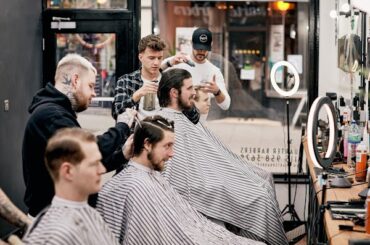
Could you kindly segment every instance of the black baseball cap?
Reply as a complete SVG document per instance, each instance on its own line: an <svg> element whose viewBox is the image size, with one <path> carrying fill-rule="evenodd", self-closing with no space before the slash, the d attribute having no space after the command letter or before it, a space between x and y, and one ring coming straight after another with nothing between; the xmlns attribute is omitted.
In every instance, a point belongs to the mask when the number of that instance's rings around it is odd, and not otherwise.
<svg viewBox="0 0 370 245"><path fill-rule="evenodd" d="M198 28L193 32L192 39L193 49L198 50L205 50L209 51L211 50L212 38L212 33L206 28Z"/></svg>

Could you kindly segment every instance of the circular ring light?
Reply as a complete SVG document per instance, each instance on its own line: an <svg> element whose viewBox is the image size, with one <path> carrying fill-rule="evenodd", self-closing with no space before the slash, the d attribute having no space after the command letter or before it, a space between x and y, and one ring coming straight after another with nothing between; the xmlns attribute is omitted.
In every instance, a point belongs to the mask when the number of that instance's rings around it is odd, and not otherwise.
<svg viewBox="0 0 370 245"><path fill-rule="evenodd" d="M333 161L336 153L337 134L336 115L335 109L329 97L318 97L313 103L310 110L307 123L307 141L309 153L312 160L315 166L321 168L325 169L329 167ZM317 125L319 113L322 107L325 109L328 116L329 122L329 130L330 128L328 148L324 158L319 154L317 147L317 138L316 140L317 132Z"/></svg>
<svg viewBox="0 0 370 245"><path fill-rule="evenodd" d="M282 96L287 97L289 97L296 93L298 90L300 81L298 72L294 66L290 63L286 61L280 61L276 63L272 67L270 75L271 79L271 83L273 87L276 91L278 93ZM292 71L294 76L295 82L294 86L291 90L287 91L281 89L278 85L276 81L276 76L275 76L277 69L281 66L285 66Z"/></svg>

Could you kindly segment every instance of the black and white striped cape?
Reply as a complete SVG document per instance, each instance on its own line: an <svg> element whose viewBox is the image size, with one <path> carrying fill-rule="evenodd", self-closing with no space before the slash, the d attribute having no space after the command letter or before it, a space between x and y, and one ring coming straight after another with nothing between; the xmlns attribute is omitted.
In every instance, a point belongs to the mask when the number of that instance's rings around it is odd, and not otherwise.
<svg viewBox="0 0 370 245"><path fill-rule="evenodd" d="M73 203L54 196L51 206L43 211L37 216L32 224L28 229L23 239L23 243L33 245L40 244L63 245L100 245L104 244L115 245L118 243L113 234L98 212L86 203Z"/></svg>
<svg viewBox="0 0 370 245"><path fill-rule="evenodd" d="M170 245L179 244L197 244L201 245L214 244L224 245L229 244L263 244L243 237L237 236L228 231L224 228L213 223L200 214L175 191L163 177L159 172L150 169L138 163L130 161L129 166L115 176L104 185L98 196L97 208L116 236L121 244L143 244L147 245L151 244L156 245L166 244Z"/></svg>
<svg viewBox="0 0 370 245"><path fill-rule="evenodd" d="M270 244L287 244L287 239L283 227L281 213L276 198L272 175L254 164L248 163L230 150L208 129L201 123L194 124L178 111L168 108L163 108L159 111L160 115L175 122L175 134L174 157L167 163L164 175L171 185L194 207L201 213L207 216L230 224L242 229L241 234L247 237L264 241ZM248 137L246 134L239 137Z"/></svg>

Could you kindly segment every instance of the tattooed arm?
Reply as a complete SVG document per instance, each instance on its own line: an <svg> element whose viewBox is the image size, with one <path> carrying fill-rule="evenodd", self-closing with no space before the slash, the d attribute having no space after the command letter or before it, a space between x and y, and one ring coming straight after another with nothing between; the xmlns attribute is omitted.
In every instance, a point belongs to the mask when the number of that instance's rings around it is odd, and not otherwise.
<svg viewBox="0 0 370 245"><path fill-rule="evenodd" d="M8 245L8 243L6 243L0 239L0 245Z"/></svg>
<svg viewBox="0 0 370 245"><path fill-rule="evenodd" d="M10 223L18 227L20 227L31 224L32 221L20 210L13 204L2 190L0 187L0 217L4 218L6 220Z"/></svg>

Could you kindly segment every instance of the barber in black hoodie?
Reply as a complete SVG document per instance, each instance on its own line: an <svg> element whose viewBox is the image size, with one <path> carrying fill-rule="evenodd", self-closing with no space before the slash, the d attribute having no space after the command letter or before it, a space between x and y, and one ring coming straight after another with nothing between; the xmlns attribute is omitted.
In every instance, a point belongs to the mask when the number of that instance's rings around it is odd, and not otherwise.
<svg viewBox="0 0 370 245"><path fill-rule="evenodd" d="M49 205L54 195L54 189L52 180L47 171L44 161L44 154L48 139L59 129L67 127L80 127L77 118L76 112L80 112L86 110L92 99L96 95L94 91L96 74L96 70L90 62L76 54L67 54L58 64L55 75L55 86L49 83L35 95L29 110L31 114L26 126L23 142L22 152L23 164L23 174L26 186L26 190L24 200L29 209L29 214L34 217L43 209ZM102 135L98 136L98 145L102 155L102 161L108 172L114 170L121 166L128 161L124 157L129 158L129 154L127 150L124 152L122 145L127 139L130 132L129 127L132 122L135 112L130 111L118 115L116 126L110 129Z"/></svg>

